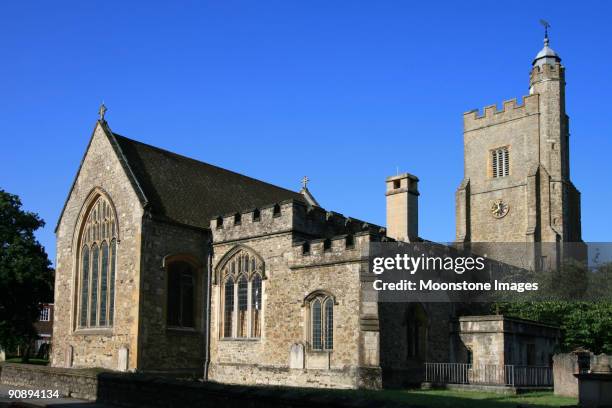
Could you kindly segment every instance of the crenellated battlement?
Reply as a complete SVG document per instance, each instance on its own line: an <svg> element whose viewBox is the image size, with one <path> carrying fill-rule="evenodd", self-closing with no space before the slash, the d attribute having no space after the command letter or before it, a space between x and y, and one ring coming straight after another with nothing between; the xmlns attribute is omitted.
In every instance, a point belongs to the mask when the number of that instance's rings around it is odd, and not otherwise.
<svg viewBox="0 0 612 408"><path fill-rule="evenodd" d="M363 231L354 234L333 236L335 237L298 241L294 242L292 250L292 255L290 265L292 269L308 267L322 266L341 263L366 261L370 250L370 243L388 239L383 235L367 231Z"/></svg>
<svg viewBox="0 0 612 408"><path fill-rule="evenodd" d="M565 69L562 65L558 63L554 65L548 64L544 64L541 66L536 66L531 70L530 75L530 84L535 84L533 83L549 79L558 80L564 80Z"/></svg>
<svg viewBox="0 0 612 408"><path fill-rule="evenodd" d="M293 230L293 220L296 206L302 203L295 200L285 200L285 201L274 203L257 208L247 209L240 212L220 215L211 219L210 226L213 236L213 242L221 242L231 240L235 240L282 232L287 232Z"/></svg>
<svg viewBox="0 0 612 408"><path fill-rule="evenodd" d="M293 232L299 236L327 238L343 235L352 235L363 232L385 235L387 231L381 227L331 211L327 211L322 208L310 205L298 200L287 200L282 202L270 204L259 208L245 210L238 213L227 214L213 218L210 223L214 242L220 242L245 239L286 232Z"/></svg>
<svg viewBox="0 0 612 408"><path fill-rule="evenodd" d="M539 109L539 95L534 94L522 97L522 104L518 105L516 98L509 100L503 102L502 109L498 110L496 105L490 105L485 107L481 114L478 109L475 109L464 113L464 132L466 132L485 127L529 116L538 113Z"/></svg>

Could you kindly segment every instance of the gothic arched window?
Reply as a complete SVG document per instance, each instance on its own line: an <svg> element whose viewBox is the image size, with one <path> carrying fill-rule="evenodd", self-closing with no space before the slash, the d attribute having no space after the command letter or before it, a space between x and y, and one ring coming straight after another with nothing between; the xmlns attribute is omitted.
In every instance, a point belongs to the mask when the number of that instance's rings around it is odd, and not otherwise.
<svg viewBox="0 0 612 408"><path fill-rule="evenodd" d="M225 259L220 262L218 272L218 281L221 287L220 324L220 333L223 338L257 338L261 336L262 287L263 263L260 257L245 247L237 247L226 255Z"/></svg>
<svg viewBox="0 0 612 408"><path fill-rule="evenodd" d="M87 207L78 242L79 253L78 296L77 306L78 328L88 328L109 327L113 324L115 285L117 235L118 231L114 209L108 199L101 195L97 195L89 202L93 203Z"/></svg>
<svg viewBox="0 0 612 408"><path fill-rule="evenodd" d="M332 295L322 292L314 292L306 298L310 313L309 312L310 343L313 350L333 350L333 333L334 305L335 301Z"/></svg>

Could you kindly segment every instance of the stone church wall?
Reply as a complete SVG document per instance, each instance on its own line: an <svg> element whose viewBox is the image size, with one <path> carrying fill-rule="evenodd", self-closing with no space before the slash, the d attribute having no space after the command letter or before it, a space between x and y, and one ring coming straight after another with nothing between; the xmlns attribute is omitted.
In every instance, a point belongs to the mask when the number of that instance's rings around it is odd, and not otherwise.
<svg viewBox="0 0 612 408"><path fill-rule="evenodd" d="M211 363L209 378L214 381L247 384L263 384L349 388L358 388L365 382L379 381L367 367L360 367L360 350L361 334L359 328L362 252L367 244L365 237L356 237L354 247L346 249L344 236L332 239L330 248L324 251L323 240L312 240L309 254L302 254L302 246L296 239L294 213L301 205L291 202L281 203L280 214L274 215L272 207L262 209L260 221L253 221L252 216L242 215L240 225L234 225L232 216L224 218L222 228L214 229L214 267L218 264L226 253L239 244L248 247L262 257L265 263L265 277L263 281L263 299L262 334L260 339L227 339L220 337L220 305L221 287L217 281L212 290L211 347ZM304 303L306 295L321 289L335 296L334 317L334 351L311 351L307 332L308 308ZM295 343L305 348L301 367L290 368L290 352Z"/></svg>
<svg viewBox="0 0 612 408"><path fill-rule="evenodd" d="M129 349L128 369L135 369L137 365L137 342L138 308L140 280L139 276L142 209L138 198L102 128L98 124L89 147L57 228L57 257L55 287L54 339L52 357L52 365L56 367L99 367L118 369L119 361L119 349L125 348ZM75 291L77 270L76 257L78 219L83 210L84 203L94 188L98 188L107 194L115 207L119 231L116 267L114 327L106 329L75 330L76 295Z"/></svg>
<svg viewBox="0 0 612 408"><path fill-rule="evenodd" d="M417 321L411 313L417 304L411 303L379 303L380 335L380 364L383 372L383 387L401 387L419 384L424 381L424 362L450 362L450 327L453 309L451 304L443 303L430 303L418 304L418 307L422 307L426 321L423 328L425 332L421 338L420 350L417 355L410 355L408 348L408 323L413 324Z"/></svg>
<svg viewBox="0 0 612 408"><path fill-rule="evenodd" d="M141 291L139 343L140 351L139 369L146 371L187 370L202 375L205 352L204 347L205 326L204 315L207 285L207 249L210 238L209 233L203 230L153 220L145 218L143 225L143 246L142 263L143 279ZM170 256L188 257L196 261L198 266L195 291L195 318L196 326L194 330L184 329L175 329L167 327L167 272L164 261Z"/></svg>

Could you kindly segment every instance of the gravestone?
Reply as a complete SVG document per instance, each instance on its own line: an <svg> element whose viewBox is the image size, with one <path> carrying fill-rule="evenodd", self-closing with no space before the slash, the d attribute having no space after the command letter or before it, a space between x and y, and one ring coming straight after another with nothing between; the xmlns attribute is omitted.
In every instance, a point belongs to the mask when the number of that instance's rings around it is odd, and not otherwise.
<svg viewBox="0 0 612 408"><path fill-rule="evenodd" d="M304 347L301 343L296 343L291 346L290 350L289 367L291 369L304 369Z"/></svg>
<svg viewBox="0 0 612 408"><path fill-rule="evenodd" d="M69 345L66 350L65 359L66 368L71 368L73 365L73 360L74 350L72 345Z"/></svg>
<svg viewBox="0 0 612 408"><path fill-rule="evenodd" d="M124 372L128 370L129 353L129 349L127 347L123 347L119 349L118 354L118 370Z"/></svg>

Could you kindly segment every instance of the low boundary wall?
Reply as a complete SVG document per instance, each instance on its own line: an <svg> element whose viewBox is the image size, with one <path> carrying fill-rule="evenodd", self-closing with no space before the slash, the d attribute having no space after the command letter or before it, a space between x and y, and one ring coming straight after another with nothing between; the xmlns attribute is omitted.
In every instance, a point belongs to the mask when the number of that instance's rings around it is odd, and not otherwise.
<svg viewBox="0 0 612 408"><path fill-rule="evenodd" d="M72 369L13 363L2 363L0 366L0 383L37 389L54 390L58 390L61 395L81 399L92 400L96 399L98 384L98 377L99 371L88 369Z"/></svg>
<svg viewBox="0 0 612 408"><path fill-rule="evenodd" d="M93 370L58 368L23 364L5 363L0 366L0 383L33 388L59 390L61 395L127 407L150 407L154 408L199 406L204 407L253 408L263 407L270 408L310 408L314 406L321 408L349 408L402 407L406 405L371 398L372 392L367 396L356 393L341 393L331 390L307 388L244 386L163 378L154 375L112 372L102 372Z"/></svg>

